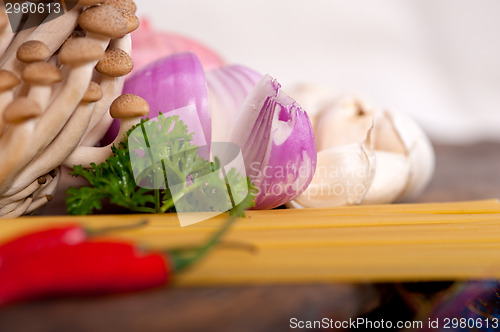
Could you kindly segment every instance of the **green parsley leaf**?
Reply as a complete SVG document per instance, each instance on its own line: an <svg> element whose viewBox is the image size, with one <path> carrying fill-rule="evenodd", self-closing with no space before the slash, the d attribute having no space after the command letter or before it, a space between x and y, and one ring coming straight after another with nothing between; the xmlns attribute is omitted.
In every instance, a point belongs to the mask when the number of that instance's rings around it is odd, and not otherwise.
<svg viewBox="0 0 500 332"><path fill-rule="evenodd" d="M231 209L231 214L244 217L244 210L253 206L256 190L249 180L244 178L233 169L222 179L219 172L220 166L217 159L213 163L200 156L198 147L191 144L193 133L188 133L188 127L176 116L166 117L161 114L153 120L144 120L127 132L124 142L112 147L113 154L105 162L87 169L76 165L70 175L83 177L89 182L89 186L68 189L66 201L68 213L74 215L86 215L101 209L105 200L134 212L145 213L157 213L172 212L180 208L182 212L197 211L226 211L228 205L237 200L242 202ZM149 152L159 160L151 163L145 156L141 174L135 176L141 185L137 185L131 161L131 153L137 153L136 149L130 152L129 137L133 137L136 128L144 133L143 139L149 148ZM242 192L249 194L243 199ZM147 189L160 187L163 189Z"/></svg>

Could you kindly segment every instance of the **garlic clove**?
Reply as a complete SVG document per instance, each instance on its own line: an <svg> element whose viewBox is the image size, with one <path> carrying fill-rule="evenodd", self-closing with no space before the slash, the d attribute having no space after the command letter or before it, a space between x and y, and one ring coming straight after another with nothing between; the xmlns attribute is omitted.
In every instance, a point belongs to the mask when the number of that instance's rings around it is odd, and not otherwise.
<svg viewBox="0 0 500 332"><path fill-rule="evenodd" d="M435 158L431 143L423 131L414 120L404 114L390 111L384 111L372 108L368 106L356 97L350 96L343 96L328 104L316 114L315 136L319 153L318 158L318 168L324 167L327 159L333 167L351 162L348 156L342 156L346 151L342 146L357 144L364 140L367 132L373 126L372 134L373 148L372 156L373 160L372 167L376 171L365 197L361 197L358 203L367 204L390 203L415 197L426 187L431 178L434 171ZM302 195L288 206L293 207L314 207L353 204L356 200L348 200L331 193L332 205L328 205L328 194L324 193L315 198L304 198L305 195L313 196L311 192L325 191L324 186L348 186L347 182L353 179L329 179L315 175L310 188ZM354 169L360 166L353 162ZM330 156L324 156L328 149ZM344 157L348 160L339 160ZM316 96L311 94L311 98Z"/></svg>
<svg viewBox="0 0 500 332"><path fill-rule="evenodd" d="M296 208L302 207L307 208L312 207L316 208L360 204L367 193L374 179L375 161L373 148L371 144L371 130L365 142L348 144L333 147L319 152L316 170L312 182L306 190L292 202L288 204L289 207Z"/></svg>
<svg viewBox="0 0 500 332"><path fill-rule="evenodd" d="M333 94L331 90L325 87L319 85L303 83L294 86L286 90L306 111L311 121L314 130L317 122L317 117L322 109L326 107L331 103Z"/></svg>
<svg viewBox="0 0 500 332"><path fill-rule="evenodd" d="M348 97L340 100L322 110L317 116L317 120L315 129L316 143L319 151L340 145L363 142L367 136L367 132L373 127L373 116L371 110L358 99L354 97Z"/></svg>
<svg viewBox="0 0 500 332"><path fill-rule="evenodd" d="M374 124L374 146L375 150L397 153L404 155L408 155L408 149L402 137L402 135L394 123L394 118L393 114L387 111L373 110Z"/></svg>
<svg viewBox="0 0 500 332"><path fill-rule="evenodd" d="M398 153L407 157L409 161L410 169L404 186L399 194L395 197L393 201L399 201L413 198L422 192L431 180L435 167L435 154L431 142L420 126L411 118L404 113L392 111L377 111L374 115L375 122L374 131L374 146L376 151L384 151Z"/></svg>
<svg viewBox="0 0 500 332"><path fill-rule="evenodd" d="M387 204L395 201L405 188L410 171L410 161L408 157L402 154L382 151L375 151L376 166L374 178L372 183L361 203L364 204Z"/></svg>
<svg viewBox="0 0 500 332"><path fill-rule="evenodd" d="M391 112L394 125L401 137L406 147L409 160L410 160L410 170L408 180L404 189L397 199L398 201L412 199L422 192L429 183L434 173L435 167L435 152L429 138L418 124L411 118L405 114L401 113Z"/></svg>

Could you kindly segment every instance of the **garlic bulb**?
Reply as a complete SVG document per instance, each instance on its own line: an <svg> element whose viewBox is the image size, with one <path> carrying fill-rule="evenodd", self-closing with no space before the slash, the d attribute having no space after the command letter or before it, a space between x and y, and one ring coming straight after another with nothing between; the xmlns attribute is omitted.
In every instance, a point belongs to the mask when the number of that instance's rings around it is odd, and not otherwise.
<svg viewBox="0 0 500 332"><path fill-rule="evenodd" d="M410 168L409 160L404 155L390 152L380 151L376 151L374 155L376 162L375 172L372 184L366 194L362 201L363 204L380 204L389 203L395 201L405 188L409 174Z"/></svg>
<svg viewBox="0 0 500 332"><path fill-rule="evenodd" d="M287 93L299 104L300 104L307 113L313 127L313 129L316 125L316 118L320 110L321 110L328 106L331 102L332 95L332 91L328 88L323 86L312 84L300 84L289 88L291 89L286 89Z"/></svg>
<svg viewBox="0 0 500 332"><path fill-rule="evenodd" d="M345 144L329 148L318 153L316 171L311 183L304 192L288 205L294 207L324 207L360 204L370 188L374 178L375 162L373 149L370 143L369 132L368 136L364 142L360 143Z"/></svg>
<svg viewBox="0 0 500 332"><path fill-rule="evenodd" d="M316 116L314 129L318 151L318 166L312 182L306 191L289 204L290 207L323 207L358 204L385 204L412 198L421 193L430 180L434 171L434 153L431 143L421 128L409 117L400 113L379 110L368 106L356 97L343 97L332 102L321 110L312 111Z"/></svg>

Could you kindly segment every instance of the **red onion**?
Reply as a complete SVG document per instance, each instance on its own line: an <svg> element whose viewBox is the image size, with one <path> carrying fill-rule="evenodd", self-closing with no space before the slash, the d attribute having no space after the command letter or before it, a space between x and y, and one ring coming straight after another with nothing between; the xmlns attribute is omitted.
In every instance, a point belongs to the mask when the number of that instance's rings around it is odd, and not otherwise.
<svg viewBox="0 0 500 332"><path fill-rule="evenodd" d="M149 103L151 111L148 117L152 118L158 116L160 112L165 114L189 105L195 105L198 117L194 119L188 115L176 114L188 125L189 131L195 133L193 144L201 146L211 143L211 116L206 79L202 66L195 54L189 53L182 53L160 59L137 72L125 82L123 93L130 93L138 95L143 98ZM118 133L119 123L115 120L107 133L104 141L112 141ZM200 133L196 131L197 124L190 124L199 121L203 130L204 140L200 141L195 135Z"/></svg>
<svg viewBox="0 0 500 332"><path fill-rule="evenodd" d="M233 128L235 120L242 105L250 92L261 79L262 75L249 68L239 65L232 65L214 69L206 74L210 98L212 118L212 139L216 142L228 142L230 133L229 128Z"/></svg>
<svg viewBox="0 0 500 332"><path fill-rule="evenodd" d="M240 111L231 135L231 141L237 144L241 147L247 173L253 183L258 187L259 191L256 201L256 209L270 209L289 202L303 192L311 182L316 168L317 156L315 141L311 123L306 112L290 97L280 90L281 86L276 80L266 74L246 99Z"/></svg>
<svg viewBox="0 0 500 332"><path fill-rule="evenodd" d="M150 118L158 116L159 112L169 115L178 115L188 125L189 131L195 133L193 143L199 146L209 145L214 137L217 141L236 143L241 148L247 174L259 190L256 205L256 209L270 209L291 201L303 192L311 182L315 171L317 160L316 146L311 123L305 111L291 98L280 90L281 86L268 75L264 77L250 69L237 65L219 68L208 73L206 79L201 65L196 56L190 53L184 53L161 59L139 71L125 82L124 93L134 93L147 100L151 109ZM210 110L214 119L214 129L212 135ZM210 106L208 96L207 79L210 92ZM107 135L114 138L115 133L111 132ZM189 105L196 107L184 108Z"/></svg>
<svg viewBox="0 0 500 332"><path fill-rule="evenodd" d="M134 61L134 68L133 73L141 69L146 65L155 61L163 57L183 52L190 52L195 53L198 57L205 70L209 70L224 65L224 61L217 53L198 42L182 36L174 34L156 31L152 29L148 20L141 19L141 26L136 31L132 33L132 57Z"/></svg>

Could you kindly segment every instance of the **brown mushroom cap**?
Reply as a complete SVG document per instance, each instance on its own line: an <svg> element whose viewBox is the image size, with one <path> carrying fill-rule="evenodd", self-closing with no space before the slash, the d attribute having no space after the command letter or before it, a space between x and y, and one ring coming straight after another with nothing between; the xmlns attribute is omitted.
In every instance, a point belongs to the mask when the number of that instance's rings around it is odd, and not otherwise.
<svg viewBox="0 0 500 332"><path fill-rule="evenodd" d="M127 26L127 21L116 7L106 5L101 5L99 6L91 7L85 10L80 16L78 22L81 28L88 32L94 33L100 35L110 38L118 38L127 34L128 27Z"/></svg>
<svg viewBox="0 0 500 332"><path fill-rule="evenodd" d="M87 7L88 6L92 6L100 4L104 2L106 0L79 0L78 3L79 6L83 6Z"/></svg>
<svg viewBox="0 0 500 332"><path fill-rule="evenodd" d="M133 13L123 9L119 9L119 10L124 18L127 20L127 25L128 33L130 33L136 30L140 25L140 21L138 17Z"/></svg>
<svg viewBox="0 0 500 332"><path fill-rule="evenodd" d="M120 49L116 48L110 48L105 52L105 56L97 63L96 70L102 74L112 77L119 77L124 76L132 71L134 64L132 58L124 51Z"/></svg>
<svg viewBox="0 0 500 332"><path fill-rule="evenodd" d="M124 94L115 99L112 104L110 108L110 113L111 117L115 118L121 118L140 117L148 115L150 110L149 105L144 99L136 95L132 94Z"/></svg>
<svg viewBox="0 0 500 332"><path fill-rule="evenodd" d="M24 43L18 48L17 53L17 57L19 61L26 63L30 63L40 61L46 61L51 56L51 52L46 44L40 41L35 40L31 40Z"/></svg>
<svg viewBox="0 0 500 332"><path fill-rule="evenodd" d="M9 90L13 88L21 83L21 81L16 75L9 71L5 70L0 70L0 92L3 92Z"/></svg>
<svg viewBox="0 0 500 332"><path fill-rule="evenodd" d="M24 69L22 73L22 79L26 82L30 84L43 85L50 85L62 81L63 77L60 71L54 64L46 62L34 62L27 65Z"/></svg>
<svg viewBox="0 0 500 332"><path fill-rule="evenodd" d="M102 89L99 84L96 84L98 83L91 81L93 82L90 82L89 86L83 98L82 97L82 102L86 103L90 103L99 101L103 97L103 93Z"/></svg>
<svg viewBox="0 0 500 332"><path fill-rule="evenodd" d="M77 66L86 63L100 60L104 55L101 45L97 41L87 38L73 38L63 45L59 53L59 59L62 64L66 64L72 66Z"/></svg>
<svg viewBox="0 0 500 332"><path fill-rule="evenodd" d="M5 108L3 116L6 123L15 124L40 116L42 113L42 108L37 102L32 100L25 97L19 97L15 99Z"/></svg>
<svg viewBox="0 0 500 332"><path fill-rule="evenodd" d="M123 9L131 13L135 14L137 10L137 7L133 0L108 0L104 3L107 5L114 6L112 7Z"/></svg>

